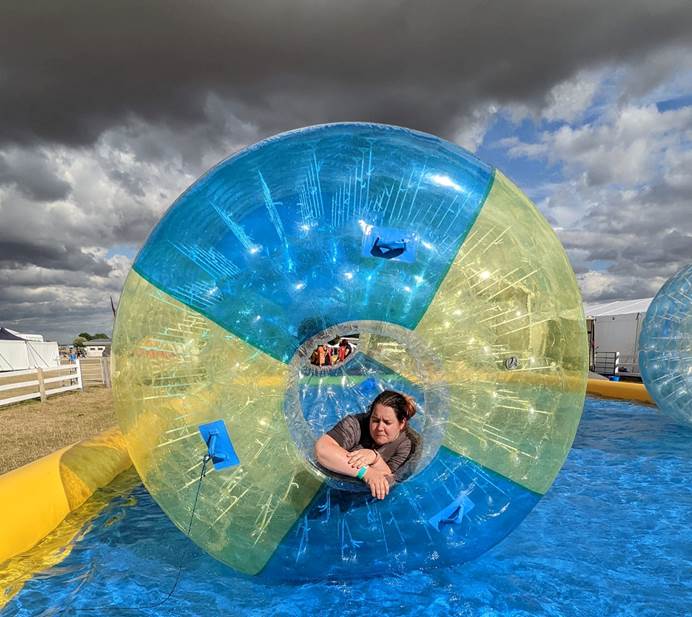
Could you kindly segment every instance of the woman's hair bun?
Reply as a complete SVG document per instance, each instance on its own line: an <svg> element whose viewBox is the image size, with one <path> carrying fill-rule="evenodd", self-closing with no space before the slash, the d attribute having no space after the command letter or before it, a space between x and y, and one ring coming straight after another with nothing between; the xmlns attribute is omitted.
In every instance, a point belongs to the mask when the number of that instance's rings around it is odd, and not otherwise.
<svg viewBox="0 0 692 617"><path fill-rule="evenodd" d="M402 395L406 402L407 414L407 419L411 419L416 413L417 409L415 401L412 397L405 394Z"/></svg>

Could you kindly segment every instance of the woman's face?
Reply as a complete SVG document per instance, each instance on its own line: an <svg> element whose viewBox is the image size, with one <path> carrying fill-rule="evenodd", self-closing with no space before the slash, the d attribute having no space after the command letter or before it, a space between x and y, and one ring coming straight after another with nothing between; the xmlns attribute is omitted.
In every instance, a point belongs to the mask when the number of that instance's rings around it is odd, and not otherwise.
<svg viewBox="0 0 692 617"><path fill-rule="evenodd" d="M372 439L379 446L394 441L399 435L406 423L397 419L394 409L378 403L374 408L371 416L369 426Z"/></svg>

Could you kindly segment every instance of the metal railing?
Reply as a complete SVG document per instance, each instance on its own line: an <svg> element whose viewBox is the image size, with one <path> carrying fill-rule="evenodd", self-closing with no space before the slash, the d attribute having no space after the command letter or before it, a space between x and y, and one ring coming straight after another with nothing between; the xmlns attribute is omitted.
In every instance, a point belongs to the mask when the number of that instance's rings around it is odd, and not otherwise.
<svg viewBox="0 0 692 617"><path fill-rule="evenodd" d="M636 356L621 354L620 352L600 351L593 352L593 363L591 370L604 376L629 375L636 377L640 376L638 360Z"/></svg>
<svg viewBox="0 0 692 617"><path fill-rule="evenodd" d="M593 357L593 365L592 370L597 373L606 376L610 376L615 375L618 364L619 356L619 352L611 352L595 351Z"/></svg>

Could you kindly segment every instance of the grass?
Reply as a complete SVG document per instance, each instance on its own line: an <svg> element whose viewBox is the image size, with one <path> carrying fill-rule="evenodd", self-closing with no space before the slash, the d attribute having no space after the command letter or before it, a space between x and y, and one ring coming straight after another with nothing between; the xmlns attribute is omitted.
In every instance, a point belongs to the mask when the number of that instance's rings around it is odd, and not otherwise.
<svg viewBox="0 0 692 617"><path fill-rule="evenodd" d="M117 424L113 410L112 391L104 386L94 386L81 391L70 392L49 397L45 403L38 401L29 401L0 409L0 474L5 473L70 444L95 435Z"/></svg>

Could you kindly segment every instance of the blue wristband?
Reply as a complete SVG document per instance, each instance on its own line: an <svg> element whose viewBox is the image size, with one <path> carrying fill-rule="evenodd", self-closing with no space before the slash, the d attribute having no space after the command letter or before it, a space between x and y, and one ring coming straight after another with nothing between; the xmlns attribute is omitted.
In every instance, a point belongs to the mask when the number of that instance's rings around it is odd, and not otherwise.
<svg viewBox="0 0 692 617"><path fill-rule="evenodd" d="M358 472L356 477L359 479L363 479L368 469L368 465L361 467Z"/></svg>

